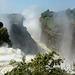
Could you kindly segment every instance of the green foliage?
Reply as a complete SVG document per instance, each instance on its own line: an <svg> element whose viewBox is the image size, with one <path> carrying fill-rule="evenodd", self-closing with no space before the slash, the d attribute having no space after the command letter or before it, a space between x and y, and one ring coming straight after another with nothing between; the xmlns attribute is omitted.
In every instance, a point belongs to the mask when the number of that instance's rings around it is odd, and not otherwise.
<svg viewBox="0 0 75 75"><path fill-rule="evenodd" d="M23 56L22 61L25 62L25 56Z"/></svg>
<svg viewBox="0 0 75 75"><path fill-rule="evenodd" d="M53 18L54 12L52 11L46 10L48 11L46 11L42 13L40 18L42 25L42 34L43 32L45 34L45 38L48 40L46 42L48 47L49 44L49 48L52 44L52 48L55 44L57 43L55 43L58 38L57 37L56 31L57 32L55 29L55 25L53 23Z"/></svg>
<svg viewBox="0 0 75 75"><path fill-rule="evenodd" d="M73 9L68 9L64 11L56 12L51 11L47 10L41 14L40 20L42 25L42 33L45 35L41 37L44 37L46 39L46 43L49 48L50 46L53 47L58 48L60 44L60 40L62 40L62 39L64 28L63 27L65 18L66 19L68 19L70 26L71 27L73 28L73 41L74 39L73 44L75 44L75 39L74 41L75 37L74 34L75 36L75 8Z"/></svg>
<svg viewBox="0 0 75 75"><path fill-rule="evenodd" d="M0 45L2 45L4 43L8 43L9 46L12 46L11 42L9 38L8 32L6 28L1 28L0 31Z"/></svg>
<svg viewBox="0 0 75 75"><path fill-rule="evenodd" d="M13 65L17 62L14 60L10 60L10 61L9 65Z"/></svg>
<svg viewBox="0 0 75 75"><path fill-rule="evenodd" d="M53 11L49 11L49 9L47 10L43 13L41 15L43 18L48 17L53 17L53 13L55 13Z"/></svg>
<svg viewBox="0 0 75 75"><path fill-rule="evenodd" d="M59 54L55 51L57 50L53 48L52 51L47 54L48 53L46 53L42 55L39 53L37 53L36 57L33 59L31 59L31 62L27 63L25 61L25 55L22 59L22 62L18 62L16 65L18 66L14 68L11 72L8 72L4 75L69 75L63 68L62 70L60 66L63 61L59 56Z"/></svg>

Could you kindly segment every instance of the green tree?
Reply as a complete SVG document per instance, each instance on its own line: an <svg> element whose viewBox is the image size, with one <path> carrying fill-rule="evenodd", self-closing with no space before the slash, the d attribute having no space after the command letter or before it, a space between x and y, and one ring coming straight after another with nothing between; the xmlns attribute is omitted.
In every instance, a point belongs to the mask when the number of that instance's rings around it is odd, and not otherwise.
<svg viewBox="0 0 75 75"><path fill-rule="evenodd" d="M42 55L39 53L37 53L36 57L33 59L31 59L31 62L27 63L25 61L25 55L22 59L22 62L18 62L16 65L18 66L14 68L11 72L8 72L4 75L71 75L69 74L63 69L62 70L60 66L63 61L64 60L60 58L58 52L57 54L56 49L53 48L51 52L47 53L46 53ZM56 57L58 58L55 58Z"/></svg>
<svg viewBox="0 0 75 75"><path fill-rule="evenodd" d="M6 28L4 28L4 27L0 29L0 45L3 45L1 44L6 43L10 46L12 46L11 41L9 38L8 32Z"/></svg>

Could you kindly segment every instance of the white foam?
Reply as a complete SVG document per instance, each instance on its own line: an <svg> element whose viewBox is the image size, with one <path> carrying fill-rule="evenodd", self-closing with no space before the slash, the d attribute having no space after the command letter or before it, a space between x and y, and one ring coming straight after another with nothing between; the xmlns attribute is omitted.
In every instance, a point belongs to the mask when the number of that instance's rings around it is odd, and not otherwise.
<svg viewBox="0 0 75 75"><path fill-rule="evenodd" d="M13 66L12 65L8 65L10 61L11 60L22 61L22 53L20 49L16 49L4 47L1 47L0 50L0 64L1 68L0 66L0 72L1 74L0 75L2 74L2 75L8 71L12 70L13 68Z"/></svg>
<svg viewBox="0 0 75 75"><path fill-rule="evenodd" d="M8 72L6 71L11 71L14 67L11 65L9 65L10 60L14 60L18 62L21 61L22 61L22 57L23 57L22 53L23 53L20 49L16 49L4 47L0 47L0 75L4 75L4 73ZM26 62L31 62L29 61L35 57L35 55L34 55L26 55Z"/></svg>

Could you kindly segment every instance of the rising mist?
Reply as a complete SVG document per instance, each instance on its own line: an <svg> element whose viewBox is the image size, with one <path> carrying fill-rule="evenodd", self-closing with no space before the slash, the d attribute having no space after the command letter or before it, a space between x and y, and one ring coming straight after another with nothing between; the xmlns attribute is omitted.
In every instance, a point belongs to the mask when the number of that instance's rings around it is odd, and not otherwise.
<svg viewBox="0 0 75 75"><path fill-rule="evenodd" d="M75 59L73 59L74 57L72 51L75 52L73 50L75 49L72 48L73 42L73 26L71 22L72 21L74 21L74 19L69 17L65 11L61 11L63 12L59 12L56 14L54 14L54 22L58 22L56 23L60 26L61 24L61 28L57 28L59 29L59 33L62 33L62 36L58 47L60 55L61 56L65 58L68 63L70 63L74 61ZM57 27L57 26L56 25L56 27Z"/></svg>
<svg viewBox="0 0 75 75"><path fill-rule="evenodd" d="M36 6L33 6L29 7L29 8L24 10L22 13L22 16L23 14L25 19L23 23L23 25L27 28L28 32L32 35L31 36L36 38L40 40L41 36L41 25L40 21L39 17L40 19L40 15L41 14L37 13L37 7Z"/></svg>

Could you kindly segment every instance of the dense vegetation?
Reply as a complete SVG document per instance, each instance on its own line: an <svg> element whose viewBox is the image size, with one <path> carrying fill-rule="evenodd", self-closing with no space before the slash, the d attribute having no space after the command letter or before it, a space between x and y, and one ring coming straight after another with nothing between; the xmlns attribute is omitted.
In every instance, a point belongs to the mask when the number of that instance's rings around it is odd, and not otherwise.
<svg viewBox="0 0 75 75"><path fill-rule="evenodd" d="M26 63L25 60L25 55L22 59L22 62L11 61L10 64L14 66L15 65L17 66L10 72L8 72L4 75L70 75L70 73L66 73L68 72L64 69L61 69L60 65L61 67L61 63L63 63L63 59L60 58L58 53L57 53L56 49L53 48L52 51L47 54L48 53L46 53L42 55L39 53L38 52L34 59L31 59L31 62Z"/></svg>
<svg viewBox="0 0 75 75"><path fill-rule="evenodd" d="M9 38L8 32L6 28L2 27L1 26L1 22L0 24L0 46L1 46L5 43L7 43L11 48L12 44L11 41Z"/></svg>
<svg viewBox="0 0 75 75"><path fill-rule="evenodd" d="M49 47L50 46L57 48L59 46L61 38L62 38L63 34L62 30L63 31L64 30L63 27L64 23L63 25L65 19L68 18L70 26L73 27L73 46L75 43L75 39L74 41L75 37L75 9L66 9L68 10L57 12L55 12L47 10L41 14L40 20L42 24L42 33L43 33L42 37L45 38L47 46Z"/></svg>

